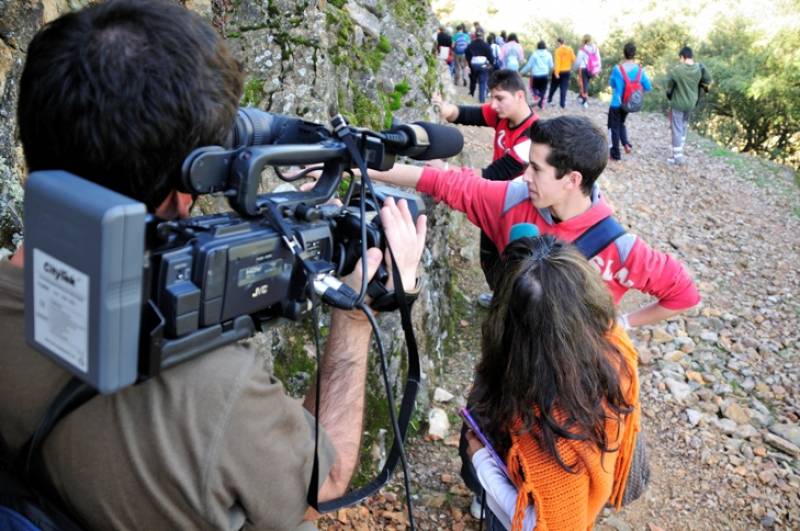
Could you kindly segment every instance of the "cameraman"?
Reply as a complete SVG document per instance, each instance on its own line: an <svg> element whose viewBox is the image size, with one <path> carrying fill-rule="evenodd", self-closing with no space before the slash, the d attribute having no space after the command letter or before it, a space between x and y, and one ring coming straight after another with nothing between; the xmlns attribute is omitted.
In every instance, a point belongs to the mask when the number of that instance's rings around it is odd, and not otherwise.
<svg viewBox="0 0 800 531"><path fill-rule="evenodd" d="M281 384L265 370L266 359L244 342L192 359L150 380L109 396L98 396L63 419L46 440L42 451L44 480L57 491L64 505L88 527L96 529L289 529L313 525L303 521L314 453L313 389L303 405L285 394ZM150 211L165 219L188 216L192 197L176 189L182 161L197 146L222 144L234 121L243 86L242 70L209 23L179 5L155 0L114 0L60 17L41 30L31 42L20 84L18 120L28 171L63 169L145 203ZM318 376L321 381L320 500L343 494L356 467L362 429L370 324L360 312L333 311L328 341ZM0 450L14 456L30 437L51 401L68 380L69 374L26 345L24 336L23 255L20 250L9 262L0 263L0 331L5 343L0 355ZM405 285L413 286L427 228L423 215L414 226L407 204L388 200L380 213L388 242L398 251L396 264ZM382 258L379 249L368 250L369 274L373 275ZM360 286L360 268L346 279L354 287Z"/></svg>

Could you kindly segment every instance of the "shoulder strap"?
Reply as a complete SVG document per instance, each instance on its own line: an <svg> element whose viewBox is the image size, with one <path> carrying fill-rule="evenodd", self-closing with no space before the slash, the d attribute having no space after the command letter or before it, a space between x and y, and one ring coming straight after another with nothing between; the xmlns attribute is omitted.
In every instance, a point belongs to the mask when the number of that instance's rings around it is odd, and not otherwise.
<svg viewBox="0 0 800 531"><path fill-rule="evenodd" d="M623 88L628 85L630 81L628 78L626 73L621 63L620 62L617 66L623 81Z"/></svg>
<svg viewBox="0 0 800 531"><path fill-rule="evenodd" d="M637 64L638 68L637 76L636 77L635 82L640 82L643 72L643 68L644 68L641 64Z"/></svg>
<svg viewBox="0 0 800 531"><path fill-rule="evenodd" d="M609 216L599 221L594 225L588 229L580 236L572 242L587 259L591 259L599 253L618 238L627 232L614 217L609 215Z"/></svg>

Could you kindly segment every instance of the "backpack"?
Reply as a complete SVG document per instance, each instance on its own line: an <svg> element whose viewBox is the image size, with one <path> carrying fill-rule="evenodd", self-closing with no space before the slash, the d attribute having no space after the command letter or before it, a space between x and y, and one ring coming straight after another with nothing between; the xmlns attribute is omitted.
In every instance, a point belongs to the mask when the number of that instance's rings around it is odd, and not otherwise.
<svg viewBox="0 0 800 531"><path fill-rule="evenodd" d="M621 102L621 109L629 113L641 111L643 106L644 90L640 80L643 73L643 68L640 64L638 70L635 80L630 80L621 63L618 67L623 79L624 87Z"/></svg>
<svg viewBox="0 0 800 531"><path fill-rule="evenodd" d="M507 57L505 63L505 68L515 71L518 71L520 67L520 63L518 53L515 49L510 49Z"/></svg>
<svg viewBox="0 0 800 531"><path fill-rule="evenodd" d="M463 33L460 34L455 37L455 43L454 50L455 48L455 53L460 55L464 54L469 44L469 39L467 35Z"/></svg>
<svg viewBox="0 0 800 531"><path fill-rule="evenodd" d="M601 67L601 62L598 50L596 46L592 52L587 51L587 49L585 46L581 49L587 56L586 70L592 78L596 76L600 73Z"/></svg>

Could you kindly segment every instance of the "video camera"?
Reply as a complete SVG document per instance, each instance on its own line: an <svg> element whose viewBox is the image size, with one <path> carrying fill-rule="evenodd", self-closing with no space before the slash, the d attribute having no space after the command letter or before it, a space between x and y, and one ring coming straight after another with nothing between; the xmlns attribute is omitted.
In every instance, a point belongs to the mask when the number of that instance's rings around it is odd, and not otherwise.
<svg viewBox="0 0 800 531"><path fill-rule="evenodd" d="M63 171L32 172L26 184L25 211L26 341L103 394L111 393L200 354L253 335L265 323L279 317L297 320L308 314L318 299L340 307L351 307L361 297L334 278L349 273L367 247L385 246L377 213L386 197L406 198L414 218L425 208L418 196L387 187L373 187L353 178L343 207L326 203L336 192L344 173L357 166L386 171L399 155L421 160L450 157L462 151L463 138L457 129L424 122L399 125L380 133L350 126L340 115L332 118L332 130L320 124L243 107L225 146L199 147L183 161L180 190L196 195L220 193L227 197L233 212L176 220L161 220L147 213L144 204ZM265 167L322 164L322 175L311 191L257 194ZM385 281L385 273L373 283Z"/></svg>

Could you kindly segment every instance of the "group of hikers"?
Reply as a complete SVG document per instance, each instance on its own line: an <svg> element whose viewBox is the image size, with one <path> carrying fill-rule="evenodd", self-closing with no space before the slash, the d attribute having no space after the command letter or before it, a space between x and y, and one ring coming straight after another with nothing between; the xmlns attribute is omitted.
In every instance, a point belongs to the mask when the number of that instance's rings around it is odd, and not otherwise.
<svg viewBox="0 0 800 531"><path fill-rule="evenodd" d="M488 529L589 529L606 503L618 508L640 496L649 476L641 424L637 354L627 330L669 319L700 303L699 291L682 263L620 226L597 184L611 154L605 133L585 116L564 115L541 120L528 104L527 87L518 70L501 68L483 75L490 102L475 107L434 100L446 122L493 128L493 161L484 168L452 168L443 160L422 167L398 164L387 171L370 171L372 179L417 190L462 212L482 231L480 263L492 293L483 298L488 306L474 382L466 401L476 426L461 431L462 478L476 494L470 511L486 519ZM334 309L316 380L302 403L287 394L258 349L247 342L224 345L173 366L152 378L109 395L96 395L79 408L55 412L53 407L76 391L72 374L33 349L25 338L25 318L37 296L25 279L53 267L32 242L24 242L10 258L0 260L0 327L5 341L0 356L0 528L32 529L16 518L20 511L36 519L41 529L310 529L318 516L307 500L330 500L344 495L358 465L363 427L371 325L366 311ZM207 21L179 4L160 0L110 0L87 6L53 20L30 40L20 78L17 123L28 172L56 170L51 177L66 180L68 172L138 202L153 216L166 221L190 217L194 199L181 180L185 160L201 146L225 146L244 91L244 72L224 40ZM426 216L414 220L406 202L387 199L380 211L381 226L393 253L382 290L394 293L394 282L416 287L426 236ZM342 281L356 290L375 275L385 258L380 249L371 248ZM654 301L626 314L618 310L621 299L631 288L651 296ZM690 51L681 50L687 75L675 79L673 101L694 82ZM673 140L684 141L686 113L674 114ZM81 219L66 215L60 221L78 237L85 232ZM39 429L55 414L65 416L43 442ZM86 207L105 207L88 195ZM57 515L63 526L48 521L46 515ZM92 326L87 316L82 338Z"/></svg>
<svg viewBox="0 0 800 531"><path fill-rule="evenodd" d="M480 22L474 22L474 31L468 34L463 24L458 25L453 35L441 25L436 36L435 53L447 63L456 86L466 85L469 77L469 93L473 97L477 85L479 103L485 103L489 89L489 79L492 73L503 69L530 76L529 87L532 105L544 110L545 102L552 104L554 94L559 91L559 108L566 109L569 84L574 73L577 80L579 106L588 107L590 85L603 69L600 50L589 34L584 35L577 53L562 37L557 38L554 53L549 51L544 40L539 40L534 51L526 59L525 52L515 33L491 33L485 38ZM608 113L607 126L611 135L610 158L620 162L622 150L628 155L633 149L625 124L628 113L641 111L644 93L652 90L652 84L641 64L636 59L636 45L629 41L623 48L623 60L611 68L608 82L612 92ZM695 63L692 49L687 46L679 51L679 62L669 73L667 95L669 99L672 151L667 161L672 164L683 164L685 160L683 149L691 111L695 106L701 93L708 90L711 80L708 70L701 63Z"/></svg>

